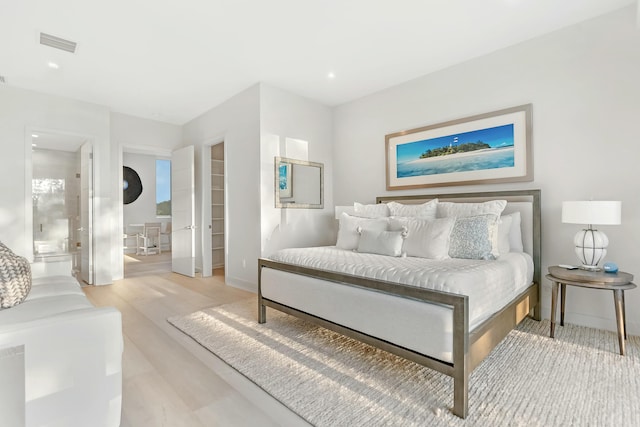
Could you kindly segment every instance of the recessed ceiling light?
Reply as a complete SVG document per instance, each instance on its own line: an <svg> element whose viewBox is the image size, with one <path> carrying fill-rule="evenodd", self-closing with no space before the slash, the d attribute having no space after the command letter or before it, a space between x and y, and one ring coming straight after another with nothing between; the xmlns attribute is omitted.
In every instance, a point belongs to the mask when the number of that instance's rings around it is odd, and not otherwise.
<svg viewBox="0 0 640 427"><path fill-rule="evenodd" d="M37 144L33 143L32 142L32 147L37 147Z"/></svg>
<svg viewBox="0 0 640 427"><path fill-rule="evenodd" d="M47 65L48 65L49 68L55 69L59 69L59 65L57 63L50 61L49 61Z"/></svg>
<svg viewBox="0 0 640 427"><path fill-rule="evenodd" d="M31 136L34 138L38 138L40 136L37 134L32 134Z"/></svg>
<svg viewBox="0 0 640 427"><path fill-rule="evenodd" d="M334 79L336 77L334 73L333 72L329 72L327 76L327 78L332 79Z"/></svg>

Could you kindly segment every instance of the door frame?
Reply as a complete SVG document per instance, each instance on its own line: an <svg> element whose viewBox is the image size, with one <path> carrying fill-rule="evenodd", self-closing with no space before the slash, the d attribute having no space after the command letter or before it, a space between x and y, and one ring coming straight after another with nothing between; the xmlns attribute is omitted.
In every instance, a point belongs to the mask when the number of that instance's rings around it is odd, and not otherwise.
<svg viewBox="0 0 640 427"><path fill-rule="evenodd" d="M202 277L208 277L212 276L212 244L211 229L212 223L211 192L211 147L225 142L224 136L205 140L202 145L201 168L202 172L201 177L202 198L201 203L201 216L202 220L201 227ZM228 148L226 143L224 147L225 170L223 183L224 193L224 248L225 280L227 271L228 259L228 207L227 176L226 169Z"/></svg>
<svg viewBox="0 0 640 427"><path fill-rule="evenodd" d="M117 180L115 184L117 199L117 213L116 228L118 236L124 236L124 198L122 189L123 177L123 156L125 152L135 154L141 154L150 156L171 158L171 154L173 150L159 147L142 145L130 143L122 142L118 144L118 161ZM117 253L119 254L116 266L117 270L114 274L114 280L124 279L124 244L123 239L119 238L116 242Z"/></svg>
<svg viewBox="0 0 640 427"><path fill-rule="evenodd" d="M94 165L99 159L95 148L97 139L95 135L80 133L61 129L37 126L26 125L24 135L25 163L25 199L24 197L25 209L25 235L23 252L25 257L30 263L34 263L33 236L33 204L32 191L33 168L32 145L34 142L33 133L43 133L56 134L76 138L85 139L83 144L90 143L92 147ZM96 181L96 177L94 172L91 188L91 192L95 195ZM95 278L96 266L94 261L92 268L91 276ZM91 236L92 242L91 246L95 249L95 233ZM95 204L93 207L93 219L95 222L96 216Z"/></svg>
<svg viewBox="0 0 640 427"><path fill-rule="evenodd" d="M80 148L80 204L79 208L80 214L80 225L81 233L80 237L81 247L80 258L78 262L80 270L80 279L90 285L95 285L95 253L94 236L95 232L94 219L96 218L95 211L95 193L94 189L95 175L94 171L95 167L94 144L86 140ZM83 217L84 206L82 206L82 200L86 197L88 201L88 205L86 222L88 237L87 241L88 253L85 253L83 246L84 239L83 238L85 221ZM88 178L88 187L86 195L84 193L84 180ZM87 270L83 269L85 262L87 258ZM83 177L85 171L85 167L89 177ZM84 157L88 154L88 160Z"/></svg>

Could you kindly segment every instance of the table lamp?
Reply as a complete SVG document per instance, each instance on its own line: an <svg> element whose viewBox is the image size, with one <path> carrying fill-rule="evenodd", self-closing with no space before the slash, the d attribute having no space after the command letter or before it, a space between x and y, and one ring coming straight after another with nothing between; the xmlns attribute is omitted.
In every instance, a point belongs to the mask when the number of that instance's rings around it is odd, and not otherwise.
<svg viewBox="0 0 640 427"><path fill-rule="evenodd" d="M598 263L605 257L608 244L608 237L602 232L593 228L593 225L619 225L621 222L621 201L566 201L562 203L562 222L566 223L587 225L588 228L582 230L577 233L574 238L575 252L582 264L582 269L595 271L599 270Z"/></svg>

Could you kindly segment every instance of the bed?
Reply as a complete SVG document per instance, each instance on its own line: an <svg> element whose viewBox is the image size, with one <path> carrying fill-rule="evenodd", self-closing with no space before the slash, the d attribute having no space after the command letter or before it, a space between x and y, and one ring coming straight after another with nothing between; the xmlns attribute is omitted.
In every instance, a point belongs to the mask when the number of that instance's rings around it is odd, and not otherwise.
<svg viewBox="0 0 640 427"><path fill-rule="evenodd" d="M467 417L469 378L471 373L503 338L528 315L540 321L540 189L495 192L443 194L423 196L377 197L377 204L396 202L418 205L437 198L439 202L478 203L494 200L507 200L502 216L515 213L521 218L520 230L522 239L521 251L504 254L494 261L449 259L439 260L361 253L334 247L282 250L268 258L259 258L258 323L266 322L266 306L301 318L403 357L450 376L454 381L453 413L462 418Z"/></svg>

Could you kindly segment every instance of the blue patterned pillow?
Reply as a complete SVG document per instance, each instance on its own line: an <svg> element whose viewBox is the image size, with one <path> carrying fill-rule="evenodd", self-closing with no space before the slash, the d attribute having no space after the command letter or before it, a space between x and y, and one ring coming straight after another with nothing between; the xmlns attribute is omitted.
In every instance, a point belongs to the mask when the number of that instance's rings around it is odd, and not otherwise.
<svg viewBox="0 0 640 427"><path fill-rule="evenodd" d="M498 216L491 214L460 218L456 218L450 237L449 255L451 258L496 260L497 248L497 236Z"/></svg>

